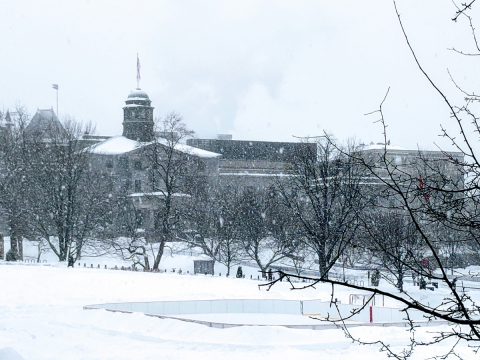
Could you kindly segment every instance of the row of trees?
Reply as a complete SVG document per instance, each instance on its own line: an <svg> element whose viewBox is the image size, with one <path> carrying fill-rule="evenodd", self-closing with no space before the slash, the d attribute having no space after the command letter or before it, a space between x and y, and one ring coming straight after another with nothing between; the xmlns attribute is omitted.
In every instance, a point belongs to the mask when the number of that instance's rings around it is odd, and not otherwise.
<svg viewBox="0 0 480 360"><path fill-rule="evenodd" d="M220 182L218 178L200 174L194 164L198 159L187 151L178 151L179 142L192 134L177 114L170 114L159 125L164 135L145 150L142 155L146 160L150 194L161 194L152 229L142 229L140 215L124 188L113 183L117 179L96 164L94 154L83 149L82 136L93 132L93 127L67 119L61 131L57 126L43 129L42 133L27 131L28 115L19 107L13 127L1 132L1 149L0 206L11 237L11 253L14 259L21 250L23 238L37 242L40 248L46 244L62 260L73 266L85 250L90 255L116 251L147 269L158 269L166 244L173 241L184 241L188 246L201 248L206 255L226 265L228 270L240 261L248 259L256 263L263 271L280 262L293 265L300 274L302 267L317 267L321 277L326 277L333 264L339 260L350 261L381 251L387 237L395 250L403 249L404 238L414 239L409 230L401 230L400 217L378 207L379 199L391 196L363 183L368 179L368 166L354 156L359 150L353 143L341 148L328 137L315 139L318 148L299 147L284 171L289 174L264 187L245 187L241 181ZM414 242L416 262L425 250ZM376 245L367 246L366 235L378 240ZM402 266L396 265L394 273L402 274ZM388 262L379 258L379 265L388 266ZM177 194L189 195L180 200L176 199ZM393 216L397 222L386 221ZM381 228L388 222L389 228Z"/></svg>
<svg viewBox="0 0 480 360"><path fill-rule="evenodd" d="M79 151L79 141L82 135L92 132L93 128L90 124L84 125L71 119L66 119L63 124L63 128L59 128L55 122L51 122L49 127L33 130L27 128L29 117L24 108L18 107L14 119L7 129L0 131L0 204L11 242L10 258L14 259L22 256L22 240L28 239L37 243L40 250L46 243L61 261L67 261L70 266L81 256L82 250L93 237L101 232L110 208L106 179L102 173L91 168L91 153Z"/></svg>
<svg viewBox="0 0 480 360"><path fill-rule="evenodd" d="M173 242L183 241L187 246L201 249L209 257L226 265L228 269L246 259L254 262L264 271L279 264L288 264L295 268L294 273L278 270L280 278L302 277L302 269L315 267L319 273L317 280L384 294L435 317L476 325L471 308L474 301L456 290L453 271L455 256L460 257L469 252L475 255L479 246L476 217L478 195L474 179L464 183L465 171L476 171L475 167L448 153L433 159L419 152L416 163L404 164L391 156L388 150L367 153L355 144L340 145L327 135L306 141L315 142L318 148L300 147L285 167L285 173L267 186L247 187L240 181L223 182L217 177L208 177L195 166L199 159L187 151L180 151L182 139L192 135L178 115L172 114L161 121L165 134L143 150L149 182L143 198L158 202L153 228L145 228L129 193L115 182L115 177L96 164L95 154L84 149L81 140L84 133L91 133L93 129L70 120L65 121L63 129L39 134L26 131L27 114L19 109L14 126L2 131L1 151L0 206L11 237L10 257L15 258L24 238L47 246L71 267L83 254L94 255L115 252L147 269L158 269L166 246ZM343 280L328 278L333 266L339 262L348 265L368 264L372 269L380 268L402 294L405 274L414 274L419 278L427 276L444 283L453 291L447 309L440 310L411 297L349 284ZM422 260L430 258L430 267L426 268ZM441 275L432 274L433 268L439 268Z"/></svg>
<svg viewBox="0 0 480 360"><path fill-rule="evenodd" d="M428 232L437 232L444 240L436 242L435 249L451 260L466 244L475 248L475 242L460 243L449 227L439 225L436 202L446 199L437 199L432 187L435 181L449 182L451 189L460 186L439 168L441 164L425 159L414 165L409 164L409 170L392 164L386 152L378 159L366 158L354 143L341 147L328 136L314 139L318 148L301 147L284 169L289 176L280 177L266 187L245 187L241 181L220 182L217 178L210 178L195 171L195 156L177 149L180 141L192 134L177 114L171 114L160 123L164 136L145 150L150 193L161 194L161 205L155 213L155 225L148 237L141 229L139 213L122 187L112 183L116 179L95 164L94 154L83 150L80 143L83 135L93 132L92 126L80 124L70 119L65 121L63 130L45 128L42 134L26 131L28 115L20 107L13 128L1 132L1 153L0 204L10 233L12 254L19 253L24 238L48 245L61 261L68 261L70 267L80 258L84 249L88 249L89 254L115 250L146 268L158 269L167 242L183 240L188 246L201 248L206 255L225 264L229 269L243 259L253 260L263 271L280 262L291 264L299 270L316 262L321 277L328 277L328 272L336 261L350 262L360 259L391 269L392 275L399 276L398 285L402 290L402 277L409 264L417 263L428 254L428 249L422 245L398 195L407 190L411 191L418 204L419 189L417 175L425 166L429 166L429 191L428 209L431 214L421 222L430 222ZM176 194L190 195L180 201L175 199ZM423 207L416 206L416 211L424 212ZM455 175L462 171L459 163ZM385 181L385 169L389 178ZM457 218L449 215L449 221Z"/></svg>

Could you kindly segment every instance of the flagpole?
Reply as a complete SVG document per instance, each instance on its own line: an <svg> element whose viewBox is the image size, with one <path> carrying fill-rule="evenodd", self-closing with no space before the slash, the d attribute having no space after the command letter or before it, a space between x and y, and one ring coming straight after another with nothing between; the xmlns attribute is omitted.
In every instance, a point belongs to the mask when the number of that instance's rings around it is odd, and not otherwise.
<svg viewBox="0 0 480 360"><path fill-rule="evenodd" d="M140 76L140 63L138 55L138 52L137 54L137 89L141 89L139 87L139 81L141 77Z"/></svg>
<svg viewBox="0 0 480 360"><path fill-rule="evenodd" d="M56 95L57 109L57 114L56 112L57 118L59 118L58 109L58 88L59 90L58 84L52 84L52 89L53 87L56 91Z"/></svg>

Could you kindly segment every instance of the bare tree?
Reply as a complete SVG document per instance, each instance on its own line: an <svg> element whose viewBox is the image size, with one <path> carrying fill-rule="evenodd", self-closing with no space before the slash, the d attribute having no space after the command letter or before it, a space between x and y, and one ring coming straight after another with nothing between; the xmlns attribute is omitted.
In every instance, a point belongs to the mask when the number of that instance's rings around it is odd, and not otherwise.
<svg viewBox="0 0 480 360"><path fill-rule="evenodd" d="M364 215L362 230L364 243L362 248L366 248L370 254L370 264L382 268L396 279L396 286L400 292L404 292L404 280L406 273L412 271L417 272L421 265L421 261L425 255L425 251L421 239L409 217L403 212L381 209L373 209L368 215Z"/></svg>
<svg viewBox="0 0 480 360"><path fill-rule="evenodd" d="M238 239L238 207L241 190L239 184L234 181L224 184L217 181L207 185L204 191L196 196L192 196L188 210L189 225L186 229L187 231L182 234L182 238L189 246L201 248L204 254L227 267L227 276L229 276L232 266L236 265L243 259L244 253Z"/></svg>
<svg viewBox="0 0 480 360"><path fill-rule="evenodd" d="M147 242L145 231L142 227L141 213L136 208L131 198L124 192L120 192L112 202L112 218L107 230L104 234L104 240L116 253L120 255L123 260L131 261L133 266L139 266L146 270L150 270L150 264L149 255L155 255L152 244Z"/></svg>
<svg viewBox="0 0 480 360"><path fill-rule="evenodd" d="M218 184L209 183L203 185L203 190L192 196L185 203L185 211L188 225L184 229L177 237L185 243L190 248L200 248L204 254L215 262L219 256L222 239L220 236L222 223L222 215L220 209L222 190Z"/></svg>
<svg viewBox="0 0 480 360"><path fill-rule="evenodd" d="M457 280L466 274L452 273L451 257L442 256L445 246L459 249L465 244L478 249L480 244L479 231L480 190L479 186L480 164L475 148L480 132L480 127L474 106L480 97L472 92L466 91L453 80L456 87L465 95L465 103L458 106L454 104L436 84L428 74L418 59L407 35L394 0L393 4L407 45L420 72L442 99L451 118L457 126L458 137L441 126L441 135L449 139L457 152L440 151L441 157L435 158L419 150L417 157L418 163L409 170L397 164L388 149L386 118L383 111L385 99L381 102L379 110L373 113L379 115L378 122L383 126L384 148L373 162L359 152L348 155L363 166L379 191L393 199L392 203L376 204L384 211L397 211L415 234L421 247L430 253L430 260L439 268L431 275L429 270L415 262L411 263L401 254L387 249L380 249L418 276L429 276L449 293L438 303L415 292L396 293L391 291L352 284L324 277L316 280L351 289L369 291L372 297L380 294L395 300L401 304L412 333L410 346L401 353L394 352L389 345L380 340L371 342L382 345L382 349L397 359L409 359L417 345L432 345L451 338L454 344L450 351L441 358L454 357L460 358L455 351L455 347L466 342L477 353L480 346L480 314L477 300L463 287L458 286ZM427 320L447 320L451 329L432 334L432 339L421 342L414 338L415 323L408 314L413 310L421 312ZM463 55L478 56L480 52L471 15L472 6L475 0L458 6L453 20L466 19L473 33L473 42L477 51L473 53L452 49ZM386 235L396 228L404 228L401 223L392 227L381 224L372 235ZM365 343L345 329L347 336L357 343ZM293 276L279 271L281 277L288 280ZM368 224L365 218L359 214L358 219ZM467 274L475 279L479 274ZM291 281L292 288L299 287ZM399 237L407 237L405 232ZM268 285L273 285L277 280Z"/></svg>
<svg viewBox="0 0 480 360"><path fill-rule="evenodd" d="M276 193L273 188L270 189L261 187L256 189L252 188L246 188L242 193L238 201L237 215L236 219L237 235L238 239L241 243L243 251L247 257L254 261L259 267L262 272L266 271L274 264L286 257L286 250L288 246L286 238L287 234L286 229L287 223L283 212L276 198Z"/></svg>
<svg viewBox="0 0 480 360"><path fill-rule="evenodd" d="M23 247L22 242L24 237L28 236L29 232L28 221L28 210L29 188L27 178L28 153L31 149L26 145L25 128L28 122L28 113L24 107L18 106L13 117L8 111L6 114L0 114L1 118L5 117L5 127L0 129L0 207L3 219L6 224L8 233L10 234L10 259L23 259Z"/></svg>
<svg viewBox="0 0 480 360"><path fill-rule="evenodd" d="M151 145L146 148L145 153L148 163L147 171L149 176L150 196L152 201L158 200L159 207L155 214L155 229L152 241L159 244L154 257L153 270L158 269L167 242L175 240L176 236L185 222L182 206L182 197L189 196L192 189L188 185L188 180L193 178L187 176L195 157L181 141L193 136L194 132L188 129L181 116L175 113L171 113L158 123L155 139Z"/></svg>
<svg viewBox="0 0 480 360"><path fill-rule="evenodd" d="M283 205L289 210L291 215L298 223L302 230L302 235L301 239L305 241L305 246L315 254L321 279L328 278L328 272L339 257L352 241L358 226L357 215L361 200L359 189L359 184L362 177L361 169L357 166L355 160L347 155L351 148L344 151L337 148L326 138L318 138L316 142L318 150L314 150L310 147L301 147L287 168L290 176L279 179L277 186L282 198Z"/></svg>
<svg viewBox="0 0 480 360"><path fill-rule="evenodd" d="M88 151L80 150L79 141L83 134L92 132L93 128L91 124L84 125L72 119L67 119L61 128L59 123L53 122L51 127L42 128L41 132L35 131L29 133L27 141L29 152L29 184L31 188L30 198L31 204L29 220L36 236L45 239L60 261L67 261L69 266L74 266L76 260L80 258L86 246L88 241L93 241L94 237L108 217L109 199L105 178L100 169L92 167L92 156Z"/></svg>

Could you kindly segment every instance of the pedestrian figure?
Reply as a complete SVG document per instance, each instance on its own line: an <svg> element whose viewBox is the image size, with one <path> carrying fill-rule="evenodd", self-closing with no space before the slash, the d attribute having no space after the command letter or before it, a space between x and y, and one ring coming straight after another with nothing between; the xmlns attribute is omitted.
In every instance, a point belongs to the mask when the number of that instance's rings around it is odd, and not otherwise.
<svg viewBox="0 0 480 360"><path fill-rule="evenodd" d="M271 267L268 272L268 280L271 281L272 281L272 272Z"/></svg>

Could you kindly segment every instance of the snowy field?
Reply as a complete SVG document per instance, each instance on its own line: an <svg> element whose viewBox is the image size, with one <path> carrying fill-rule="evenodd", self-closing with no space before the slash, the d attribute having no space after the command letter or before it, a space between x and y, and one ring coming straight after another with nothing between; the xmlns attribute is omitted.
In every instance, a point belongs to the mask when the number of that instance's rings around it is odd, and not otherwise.
<svg viewBox="0 0 480 360"><path fill-rule="evenodd" d="M103 265L115 259L96 259L87 262L102 265L100 269L77 267L68 269L63 265L49 262L50 266L26 265L9 265L0 261L0 348L11 347L26 360L41 359L291 359L387 359L386 353L380 351L380 345L362 346L351 343L340 329L310 330L292 329L276 326L254 326L217 329L198 324L169 319L162 319L138 314L116 313L103 310L83 310L83 305L116 302L174 300L229 299L316 299L329 300L332 288L325 285L302 291L291 291L286 283L277 284L270 292L258 289L258 281L222 277L181 275L174 273L161 274L108 270L103 269ZM399 351L408 343L409 333L402 327L367 326L351 328L352 334L366 341L381 339ZM412 359L424 359L447 352L450 344L446 342L436 346L418 347ZM165 257L161 264L163 268L181 267L186 270L193 261L187 256ZM428 332L446 330L447 326L418 328L415 335L417 339L427 339ZM464 359L478 359L465 344L459 349ZM230 314L238 320L260 321L261 317L252 318L253 314ZM334 296L348 304L349 291L337 290ZM441 295L441 288L439 292L422 291L423 296L431 296L434 303ZM255 274L256 269L244 269ZM267 319L275 315L261 315Z"/></svg>

